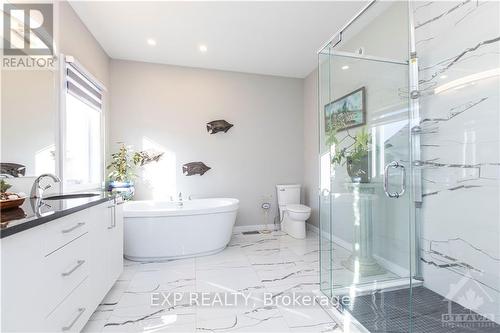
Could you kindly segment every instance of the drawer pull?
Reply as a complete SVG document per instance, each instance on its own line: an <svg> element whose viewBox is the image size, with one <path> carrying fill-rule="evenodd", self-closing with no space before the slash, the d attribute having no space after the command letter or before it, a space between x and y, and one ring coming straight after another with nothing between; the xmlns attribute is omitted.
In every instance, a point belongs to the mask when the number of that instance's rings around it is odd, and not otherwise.
<svg viewBox="0 0 500 333"><path fill-rule="evenodd" d="M110 224L111 225L107 227L108 230L113 229L116 225L116 205L111 205L113 206L108 206L108 208L113 208L112 213L112 219Z"/></svg>
<svg viewBox="0 0 500 333"><path fill-rule="evenodd" d="M78 223L74 226L68 229L65 229L61 231L63 234L68 233L76 229L85 225L85 223L84 222L80 222Z"/></svg>
<svg viewBox="0 0 500 333"><path fill-rule="evenodd" d="M62 273L61 275L64 277L71 275L74 271L75 271L81 266L85 263L85 260L78 260L77 263L77 265L67 272Z"/></svg>
<svg viewBox="0 0 500 333"><path fill-rule="evenodd" d="M62 331L69 331L78 320L83 314L86 310L86 308L80 308L78 309L78 313L77 315L69 325L69 326L62 327Z"/></svg>

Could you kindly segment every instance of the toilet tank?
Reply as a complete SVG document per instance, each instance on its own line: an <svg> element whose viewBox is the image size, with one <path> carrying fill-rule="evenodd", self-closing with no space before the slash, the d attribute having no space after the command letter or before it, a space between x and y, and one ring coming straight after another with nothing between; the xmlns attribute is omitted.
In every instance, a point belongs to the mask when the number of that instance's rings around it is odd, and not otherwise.
<svg viewBox="0 0 500 333"><path fill-rule="evenodd" d="M277 194L278 204L280 207L289 204L300 204L300 193L301 185L299 184L294 184L290 185L277 185Z"/></svg>

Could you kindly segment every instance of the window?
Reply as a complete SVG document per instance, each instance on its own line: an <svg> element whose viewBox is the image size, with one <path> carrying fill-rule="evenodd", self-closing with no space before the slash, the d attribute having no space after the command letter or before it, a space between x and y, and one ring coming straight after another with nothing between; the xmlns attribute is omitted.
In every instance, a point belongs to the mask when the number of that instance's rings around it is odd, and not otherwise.
<svg viewBox="0 0 500 333"><path fill-rule="evenodd" d="M71 191L101 188L103 179L103 133L102 129L103 107L102 95L103 89L101 85L91 79L85 70L79 65L73 61L67 62L65 68L64 92L63 96L62 133L62 170L64 191Z"/></svg>

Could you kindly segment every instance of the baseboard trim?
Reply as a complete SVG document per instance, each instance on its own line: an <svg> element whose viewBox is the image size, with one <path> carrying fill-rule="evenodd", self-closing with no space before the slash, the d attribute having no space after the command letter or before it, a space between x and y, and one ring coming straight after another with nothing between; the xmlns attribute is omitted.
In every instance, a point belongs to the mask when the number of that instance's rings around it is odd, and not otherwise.
<svg viewBox="0 0 500 333"><path fill-rule="evenodd" d="M379 264L387 270L394 273L399 276L409 276L409 271L401 266L378 255L374 254L374 258L378 261ZM334 235L330 237L330 233L323 231L321 234L323 238L327 239L332 241L338 245L350 251L352 248L352 244ZM311 224L307 223L307 229L319 235L320 233L319 228Z"/></svg>
<svg viewBox="0 0 500 333"><path fill-rule="evenodd" d="M340 246L345 249L349 251L352 251L353 245L352 247L352 243L346 241L338 237L333 235L332 238L333 238L332 241Z"/></svg>
<svg viewBox="0 0 500 333"><path fill-rule="evenodd" d="M374 254L374 257L378 262L381 266L397 275L402 277L406 277L410 276L410 272L406 269L401 266L394 263L378 255Z"/></svg>
<svg viewBox="0 0 500 333"><path fill-rule="evenodd" d="M307 222L306 223L306 230L310 231L319 235L319 228L314 225Z"/></svg>

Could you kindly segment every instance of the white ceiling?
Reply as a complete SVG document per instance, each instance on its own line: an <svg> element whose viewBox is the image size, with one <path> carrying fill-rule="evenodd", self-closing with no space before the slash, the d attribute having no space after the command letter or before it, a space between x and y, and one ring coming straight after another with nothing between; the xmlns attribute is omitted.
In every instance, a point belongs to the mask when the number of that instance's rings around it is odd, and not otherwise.
<svg viewBox="0 0 500 333"><path fill-rule="evenodd" d="M303 78L313 70L317 61L316 51L325 42L365 5L365 1L307 2L144 2L112 1L108 2L82 1L71 1L72 6L83 21L111 58L204 68ZM153 48L146 43L148 38L154 38L158 44ZM205 44L209 50L204 54L199 51L199 44Z"/></svg>

